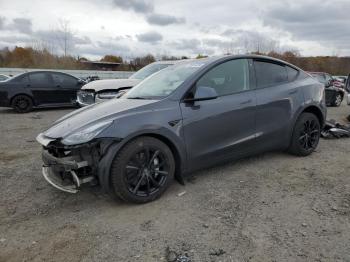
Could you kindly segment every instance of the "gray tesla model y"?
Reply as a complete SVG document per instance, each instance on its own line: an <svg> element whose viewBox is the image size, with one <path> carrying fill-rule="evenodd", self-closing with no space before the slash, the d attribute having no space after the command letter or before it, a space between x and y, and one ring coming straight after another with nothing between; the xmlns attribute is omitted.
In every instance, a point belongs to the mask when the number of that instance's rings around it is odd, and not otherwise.
<svg viewBox="0 0 350 262"><path fill-rule="evenodd" d="M113 195L130 202L143 203L154 200L164 192L175 178L181 183L185 175L197 169L259 153L274 150L287 150L296 156L306 156L312 153L318 145L321 129L324 124L326 113L324 86L300 69L288 63L267 57L247 55L245 56L228 56L184 61L161 71L148 78L137 85L121 98L89 106L73 112L57 121L46 131L38 135L37 140L43 145L43 175L49 183L61 190L74 193L85 183L98 184Z"/></svg>

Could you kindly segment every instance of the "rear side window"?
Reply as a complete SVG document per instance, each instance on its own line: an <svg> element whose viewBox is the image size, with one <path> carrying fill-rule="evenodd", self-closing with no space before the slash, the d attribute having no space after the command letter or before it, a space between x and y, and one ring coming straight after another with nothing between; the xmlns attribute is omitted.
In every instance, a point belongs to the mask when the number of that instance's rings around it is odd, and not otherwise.
<svg viewBox="0 0 350 262"><path fill-rule="evenodd" d="M288 75L288 80L291 81L295 80L297 77L299 73L299 71L291 67L287 66L286 67Z"/></svg>
<svg viewBox="0 0 350 262"><path fill-rule="evenodd" d="M73 77L62 74L57 74L53 73L51 74L55 85L57 86L74 87L77 85L77 80L74 78Z"/></svg>
<svg viewBox="0 0 350 262"><path fill-rule="evenodd" d="M46 73L33 73L35 74L30 74L29 77L31 84L31 85L36 86L47 86L49 84L49 80Z"/></svg>
<svg viewBox="0 0 350 262"><path fill-rule="evenodd" d="M254 62L257 81L257 87L260 88L264 88L266 87L278 85L283 83L288 82L288 75L286 67L278 64L267 62L260 61L256 61Z"/></svg>

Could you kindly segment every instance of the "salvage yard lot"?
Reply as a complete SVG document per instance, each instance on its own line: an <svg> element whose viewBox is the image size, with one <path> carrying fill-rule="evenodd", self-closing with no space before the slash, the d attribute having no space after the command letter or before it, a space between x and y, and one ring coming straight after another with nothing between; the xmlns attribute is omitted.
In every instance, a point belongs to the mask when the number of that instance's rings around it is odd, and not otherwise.
<svg viewBox="0 0 350 262"><path fill-rule="evenodd" d="M308 158L299 158L283 153L269 153L197 172L182 186L175 182L159 200L145 205L135 205L116 202L100 192L99 188L87 188L78 194L73 195L58 191L46 183L41 174L41 147L34 139L38 133L49 127L51 123L71 110L43 110L21 115L0 107L0 261L174 261L178 255L196 261L350 261L350 160L350 139L322 140L316 152ZM328 117L343 121L350 112L350 107L343 105L339 108L329 108Z"/></svg>

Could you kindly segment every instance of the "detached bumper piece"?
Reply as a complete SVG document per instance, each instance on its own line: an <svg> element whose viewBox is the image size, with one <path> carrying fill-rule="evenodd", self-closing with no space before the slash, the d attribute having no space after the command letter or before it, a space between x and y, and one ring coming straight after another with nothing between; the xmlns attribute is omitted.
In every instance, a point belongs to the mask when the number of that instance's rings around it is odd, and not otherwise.
<svg viewBox="0 0 350 262"><path fill-rule="evenodd" d="M87 161L79 161L76 157L70 156L58 158L50 154L48 150L43 150L42 156L44 163L42 170L43 175L46 181L53 186L58 189L65 192L72 193L77 193L82 184L94 182L95 177L87 174L89 173L85 170L89 168Z"/></svg>
<svg viewBox="0 0 350 262"><path fill-rule="evenodd" d="M350 126L343 125L339 123L338 124L335 120L326 121L326 123L324 128L321 132L321 136L324 138L345 138L345 137L349 138L350 136Z"/></svg>

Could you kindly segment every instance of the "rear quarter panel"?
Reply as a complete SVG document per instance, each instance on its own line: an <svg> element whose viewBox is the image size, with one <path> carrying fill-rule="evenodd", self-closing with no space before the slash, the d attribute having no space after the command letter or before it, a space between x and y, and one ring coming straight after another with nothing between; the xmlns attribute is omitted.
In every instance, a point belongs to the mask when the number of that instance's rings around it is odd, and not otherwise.
<svg viewBox="0 0 350 262"><path fill-rule="evenodd" d="M13 81L8 81L10 82L2 83L0 86L0 97L1 101L5 101L9 104L7 105L10 106L11 100L17 95L27 95L33 98L32 94L29 89L25 88L23 84L21 82Z"/></svg>
<svg viewBox="0 0 350 262"><path fill-rule="evenodd" d="M304 102L298 109L297 113L295 117L294 122L295 123L300 114L307 108L310 107L316 107L321 111L323 116L323 120L325 121L327 112L325 96L325 89L324 85L313 79L312 77L307 76L302 80L300 82L300 88L302 89L304 96Z"/></svg>

